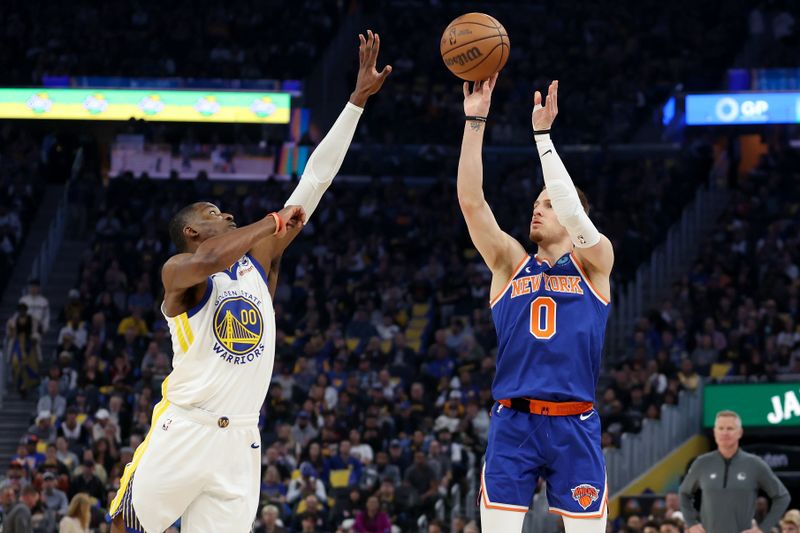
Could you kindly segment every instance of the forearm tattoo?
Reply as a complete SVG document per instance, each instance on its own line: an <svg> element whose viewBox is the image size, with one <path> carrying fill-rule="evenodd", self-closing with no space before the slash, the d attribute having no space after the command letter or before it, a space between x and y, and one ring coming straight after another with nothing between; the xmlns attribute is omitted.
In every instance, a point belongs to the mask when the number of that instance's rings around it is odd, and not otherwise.
<svg viewBox="0 0 800 533"><path fill-rule="evenodd" d="M472 130L476 132L478 132L481 130L483 123L479 121L469 121L469 125Z"/></svg>

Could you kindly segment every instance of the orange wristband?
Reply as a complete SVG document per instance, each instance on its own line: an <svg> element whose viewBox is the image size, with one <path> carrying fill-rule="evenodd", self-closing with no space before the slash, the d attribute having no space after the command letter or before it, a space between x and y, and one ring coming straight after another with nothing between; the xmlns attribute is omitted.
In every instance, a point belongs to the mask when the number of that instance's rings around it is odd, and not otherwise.
<svg viewBox="0 0 800 533"><path fill-rule="evenodd" d="M275 220L276 227L274 233L273 231L273 235L276 235L281 232L284 226L284 222L283 221L277 212L273 212L268 214L270 215L268 216L273 216Z"/></svg>

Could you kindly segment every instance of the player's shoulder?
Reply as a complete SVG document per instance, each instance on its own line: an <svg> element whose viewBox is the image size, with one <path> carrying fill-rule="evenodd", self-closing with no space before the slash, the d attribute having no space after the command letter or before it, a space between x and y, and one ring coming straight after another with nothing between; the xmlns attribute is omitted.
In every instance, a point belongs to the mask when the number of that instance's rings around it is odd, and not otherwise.
<svg viewBox="0 0 800 533"><path fill-rule="evenodd" d="M172 256L164 263L164 267L165 267L182 263L187 260L191 258L194 254L189 252L185 252L183 253L179 253Z"/></svg>

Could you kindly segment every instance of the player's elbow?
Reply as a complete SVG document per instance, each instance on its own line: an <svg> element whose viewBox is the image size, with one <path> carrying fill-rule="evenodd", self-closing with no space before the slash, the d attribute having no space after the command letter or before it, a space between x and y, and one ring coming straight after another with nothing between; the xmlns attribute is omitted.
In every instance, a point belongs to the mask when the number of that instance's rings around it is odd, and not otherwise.
<svg viewBox="0 0 800 533"><path fill-rule="evenodd" d="M484 206L485 200L481 193L477 194L459 191L458 196L459 204L462 211L465 215L481 210Z"/></svg>

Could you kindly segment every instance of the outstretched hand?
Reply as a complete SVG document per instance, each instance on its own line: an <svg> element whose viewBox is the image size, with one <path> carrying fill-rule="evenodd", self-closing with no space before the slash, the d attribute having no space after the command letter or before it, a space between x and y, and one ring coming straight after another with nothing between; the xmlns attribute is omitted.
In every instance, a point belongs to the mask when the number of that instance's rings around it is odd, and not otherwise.
<svg viewBox="0 0 800 533"><path fill-rule="evenodd" d="M489 78L485 80L473 82L472 92L470 91L469 82L464 82L463 86L464 100L464 110L466 116L478 116L487 117L490 108L492 92L496 84L498 73L496 73Z"/></svg>
<svg viewBox="0 0 800 533"><path fill-rule="evenodd" d="M286 236L289 229L293 229L297 227L302 227L305 223L306 216L304 208L301 206L291 205L285 207L278 212L278 215L283 222L283 226L279 228L276 234L277 238L282 238Z"/></svg>
<svg viewBox="0 0 800 533"><path fill-rule="evenodd" d="M540 91L536 91L534 97L534 106L532 114L532 125L534 131L540 131L550 129L558 113L557 92L558 94L558 81L554 80L550 85L548 89L548 93L544 105L542 103L542 96Z"/></svg>
<svg viewBox="0 0 800 533"><path fill-rule="evenodd" d="M380 38L378 34L368 30L366 39L363 34L359 34L359 69L355 89L351 95L350 102L360 107L364 107L368 97L378 92L386 79L392 71L391 65L386 65L379 73L376 68L376 62L380 48Z"/></svg>

